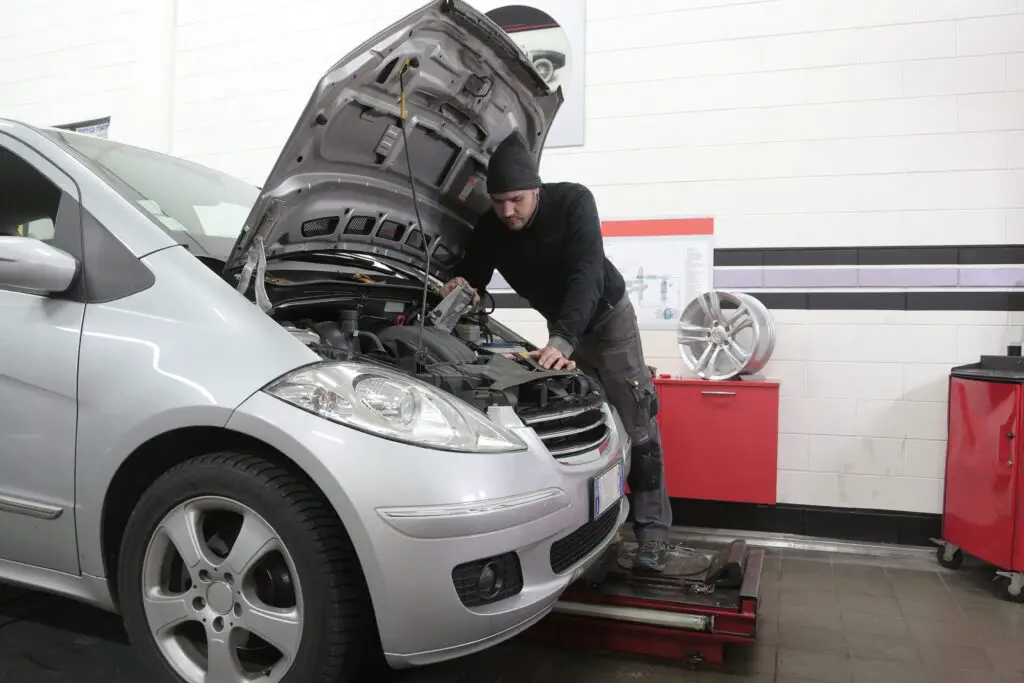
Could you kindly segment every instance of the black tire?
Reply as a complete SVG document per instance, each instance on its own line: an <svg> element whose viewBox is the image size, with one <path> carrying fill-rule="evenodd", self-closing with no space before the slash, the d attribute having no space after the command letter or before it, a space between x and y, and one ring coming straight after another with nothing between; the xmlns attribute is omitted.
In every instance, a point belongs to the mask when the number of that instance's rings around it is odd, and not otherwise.
<svg viewBox="0 0 1024 683"><path fill-rule="evenodd" d="M962 550L958 549L953 554L952 559L948 560L945 557L945 548L939 545L936 555L938 563L945 568L953 570L957 570L961 568L964 561L964 556Z"/></svg>
<svg viewBox="0 0 1024 683"><path fill-rule="evenodd" d="M242 503L264 518L274 529L290 553L305 596L303 632L295 662L282 683L350 683L360 679L367 666L375 664L380 648L366 585L356 553L336 514L312 485L281 466L261 457L230 452L203 455L187 460L165 473L142 495L129 520L120 549L118 586L121 611L132 643L161 680L182 681L165 660L150 631L142 602L142 570L146 549L161 520L171 509L187 500L201 496L220 496Z"/></svg>

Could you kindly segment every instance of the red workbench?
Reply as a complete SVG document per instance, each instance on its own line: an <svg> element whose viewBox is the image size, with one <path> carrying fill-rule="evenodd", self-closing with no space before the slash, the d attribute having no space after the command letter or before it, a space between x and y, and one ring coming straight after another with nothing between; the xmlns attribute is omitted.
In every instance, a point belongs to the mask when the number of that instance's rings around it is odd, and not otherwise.
<svg viewBox="0 0 1024 683"><path fill-rule="evenodd" d="M746 380L720 381L670 378L663 376L654 380L660 403L658 419L661 431L668 493L671 498L695 499L775 505L777 501L779 382Z"/></svg>

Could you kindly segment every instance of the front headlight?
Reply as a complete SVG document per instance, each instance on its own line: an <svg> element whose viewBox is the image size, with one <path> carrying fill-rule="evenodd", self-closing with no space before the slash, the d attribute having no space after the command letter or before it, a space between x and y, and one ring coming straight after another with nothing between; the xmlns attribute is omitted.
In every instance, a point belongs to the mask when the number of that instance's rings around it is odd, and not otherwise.
<svg viewBox="0 0 1024 683"><path fill-rule="evenodd" d="M389 439L444 450L470 452L508 452L526 449L526 444L514 434L493 422L473 406L424 382L385 367L359 362L320 363L298 370L270 384L265 390L275 397L327 419Z"/></svg>

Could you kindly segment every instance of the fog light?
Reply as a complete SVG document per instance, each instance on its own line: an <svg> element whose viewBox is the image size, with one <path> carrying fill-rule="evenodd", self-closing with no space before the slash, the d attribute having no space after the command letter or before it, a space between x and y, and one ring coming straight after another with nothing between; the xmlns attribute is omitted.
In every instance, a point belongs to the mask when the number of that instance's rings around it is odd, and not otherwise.
<svg viewBox="0 0 1024 683"><path fill-rule="evenodd" d="M477 588L482 598L489 600L492 599L501 592L504 582L503 578L500 574L501 568L494 562L488 562L482 569L479 576Z"/></svg>
<svg viewBox="0 0 1024 683"><path fill-rule="evenodd" d="M456 566L452 572L453 585L462 603L467 607L477 607L507 599L520 593L523 587L523 576L518 556L514 551L500 555L482 558Z"/></svg>

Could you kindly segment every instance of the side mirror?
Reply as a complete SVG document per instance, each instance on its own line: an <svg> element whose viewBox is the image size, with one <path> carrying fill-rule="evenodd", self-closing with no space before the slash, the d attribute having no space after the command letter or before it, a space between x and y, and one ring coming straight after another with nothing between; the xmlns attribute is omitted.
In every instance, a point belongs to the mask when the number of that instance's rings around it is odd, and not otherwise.
<svg viewBox="0 0 1024 683"><path fill-rule="evenodd" d="M66 292L74 283L79 271L79 263L72 255L35 238L12 236L1 236L0 241L0 286L40 294L57 294Z"/></svg>

